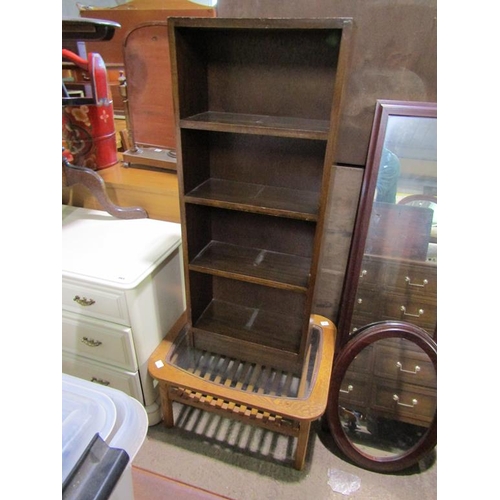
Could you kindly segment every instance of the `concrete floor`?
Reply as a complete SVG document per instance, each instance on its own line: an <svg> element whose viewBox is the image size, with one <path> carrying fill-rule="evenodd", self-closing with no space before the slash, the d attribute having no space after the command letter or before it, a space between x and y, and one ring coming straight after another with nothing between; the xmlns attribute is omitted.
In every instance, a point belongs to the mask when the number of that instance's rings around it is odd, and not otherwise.
<svg viewBox="0 0 500 500"><path fill-rule="evenodd" d="M337 449L330 434L322 429L319 421L313 424L305 466L302 471L294 470L291 465L295 440L287 437L174 403L176 414L176 427L169 429L160 424L149 428L147 437L134 462L135 466L234 500L317 500L346 498L346 494L338 493L341 478L355 479L359 481L360 488L348 495L354 498L366 500L424 500L437 498L437 459L435 450L411 469L394 474L381 474L364 470L348 462ZM157 491L156 496L147 500L158 500L169 497L166 489L163 495ZM331 473L337 474L333 488L328 482ZM186 498L200 498L187 494Z"/></svg>

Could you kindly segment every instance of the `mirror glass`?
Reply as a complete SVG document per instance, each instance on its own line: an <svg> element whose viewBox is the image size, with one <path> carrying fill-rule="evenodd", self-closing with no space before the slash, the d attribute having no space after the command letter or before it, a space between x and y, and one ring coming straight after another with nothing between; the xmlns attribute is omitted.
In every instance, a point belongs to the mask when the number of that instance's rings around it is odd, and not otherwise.
<svg viewBox="0 0 500 500"><path fill-rule="evenodd" d="M365 253L386 251L390 255L413 258L437 263L437 118L399 116L389 116L377 177L374 203L376 209L372 216L368 244L375 246L366 248ZM391 210L401 210L401 220L398 227L380 227L380 223L388 224ZM387 241L397 228L398 243ZM406 241L411 235L413 227L419 231L414 240ZM386 241L385 250L377 246L382 240ZM403 224L409 220L410 225Z"/></svg>
<svg viewBox="0 0 500 500"><path fill-rule="evenodd" d="M353 302L349 333L353 333L362 326L380 320L398 320L411 322L425 329L431 337L435 336L437 309L437 251L438 229L437 190L437 118L430 116L411 116L411 112L401 115L387 110L379 132L379 136L373 159L371 184L367 192L372 204L366 211L368 223L361 255L361 264L358 270L358 283Z"/></svg>
<svg viewBox="0 0 500 500"><path fill-rule="evenodd" d="M338 415L343 432L353 447L362 454L375 459L386 458L394 458L403 455L413 448L422 440L433 421L436 410L436 373L434 365L428 355L418 346L406 339L391 338L376 341L362 349L355 357L346 370L340 385L338 401Z"/></svg>

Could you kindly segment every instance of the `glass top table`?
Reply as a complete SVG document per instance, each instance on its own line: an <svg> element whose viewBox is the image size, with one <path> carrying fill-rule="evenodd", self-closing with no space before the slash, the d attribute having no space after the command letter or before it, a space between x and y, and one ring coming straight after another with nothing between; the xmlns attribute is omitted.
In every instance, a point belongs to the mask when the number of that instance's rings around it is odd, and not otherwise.
<svg viewBox="0 0 500 500"><path fill-rule="evenodd" d="M319 364L318 359L321 351L322 333L320 328L312 326L308 353L303 369L300 373L275 368L271 366L243 360L191 346L188 338L189 328L185 326L176 338L166 356L166 363L211 383L245 392L283 398L303 399L309 397L316 378Z"/></svg>

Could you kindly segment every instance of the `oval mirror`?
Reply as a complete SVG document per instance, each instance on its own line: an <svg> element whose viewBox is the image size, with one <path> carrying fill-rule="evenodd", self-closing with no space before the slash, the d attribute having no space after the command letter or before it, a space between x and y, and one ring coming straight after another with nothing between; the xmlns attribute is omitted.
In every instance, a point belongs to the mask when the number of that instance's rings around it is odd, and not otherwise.
<svg viewBox="0 0 500 500"><path fill-rule="evenodd" d="M369 470L380 472L392 472L405 469L415 464L436 446L437 412L436 394L437 376L437 345L425 330L415 325L398 321L381 321L359 329L344 348L336 360L331 381L329 402L326 415L330 430L339 448L355 463Z"/></svg>

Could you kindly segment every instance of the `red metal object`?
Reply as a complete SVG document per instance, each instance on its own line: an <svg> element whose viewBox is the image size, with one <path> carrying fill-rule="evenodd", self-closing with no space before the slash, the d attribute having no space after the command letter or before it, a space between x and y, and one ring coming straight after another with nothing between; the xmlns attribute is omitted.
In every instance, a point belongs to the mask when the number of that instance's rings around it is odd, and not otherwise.
<svg viewBox="0 0 500 500"><path fill-rule="evenodd" d="M106 68L102 57L96 53L90 53L87 61L67 49L62 49L63 58L68 59L86 73L86 78L91 86L93 97L92 104L72 105L63 105L63 117L62 121L63 137L69 150L73 156L75 164L96 170L107 168L117 163L116 135L114 121L113 105L109 88Z"/></svg>

